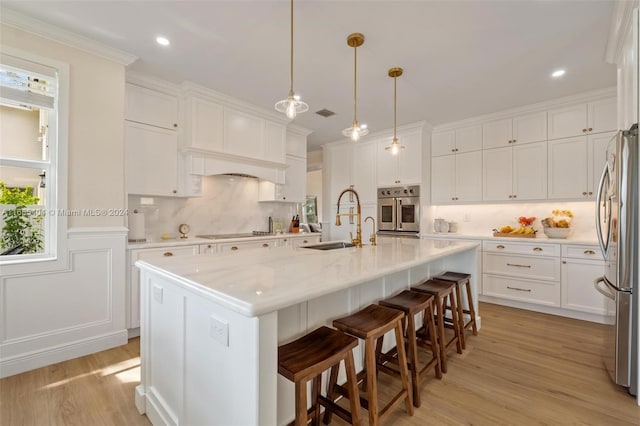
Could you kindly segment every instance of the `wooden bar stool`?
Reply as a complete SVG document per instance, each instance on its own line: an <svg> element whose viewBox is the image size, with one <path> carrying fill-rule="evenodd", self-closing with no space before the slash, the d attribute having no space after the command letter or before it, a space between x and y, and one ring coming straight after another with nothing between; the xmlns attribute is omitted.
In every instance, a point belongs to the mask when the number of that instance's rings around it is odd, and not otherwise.
<svg viewBox="0 0 640 426"><path fill-rule="evenodd" d="M434 369L436 377L441 380L442 376L433 309L434 296L427 294L407 290L395 296L379 301L379 305L403 311L406 317L405 335L408 348L408 362L412 380L413 398L414 407L420 407L421 403L419 387L419 383L424 379L429 371ZM398 363L397 354L397 346L382 354L382 339L379 339L376 349L377 357L380 363L389 362ZM429 340L425 341L417 337L415 321L415 315L421 312L425 313L423 328L428 329ZM429 348L431 352L431 357L421 369L418 365L418 345L424 342L423 346ZM398 375L400 371L388 369Z"/></svg>
<svg viewBox="0 0 640 426"><path fill-rule="evenodd" d="M281 375L295 383L295 405L296 417L294 422L290 423L299 426L306 426L310 417L314 426L320 423L320 406L324 406L327 412L334 412L342 418L353 425L359 425L361 420L361 413L357 398L359 394L357 387L357 379L352 349L357 346L358 340L341 332L327 327L323 326L292 342L278 347L278 370ZM331 368L337 372L340 364L344 359L347 378L346 384L350 402L350 412L337 405L331 400L321 395L321 379L323 371ZM307 382L313 378L312 389L312 407L307 411Z"/></svg>
<svg viewBox="0 0 640 426"><path fill-rule="evenodd" d="M458 312L459 321L461 332L462 349L466 349L466 339L465 332L470 326L472 329L473 335L477 335L478 333L476 321L476 317L470 282L470 274L446 271L445 273L432 278L439 280L454 282L456 285L456 292ZM466 287L466 294L468 305L468 309L464 309L464 304L462 298L462 286ZM465 323L464 313L470 315L470 320Z"/></svg>
<svg viewBox="0 0 640 426"><path fill-rule="evenodd" d="M364 340L365 346L365 366L362 372L358 374L358 379L365 379L367 398L360 398L360 404L369 411L369 425L377 425L381 422L404 400L407 413L413 416L412 394L409 384L407 361L405 352L402 326L403 312L393 309L377 305L371 305L351 315L333 321L333 326L344 332ZM376 341L391 330L395 330L395 335L398 351L398 359L402 388L385 407L379 410L377 386L377 372L387 370L378 370L375 349ZM335 384L333 373L330 378L328 390L328 398L334 400L338 393L346 396L343 388ZM328 413L325 417L325 423L329 422L332 414Z"/></svg>
<svg viewBox="0 0 640 426"><path fill-rule="evenodd" d="M443 373L447 373L447 351L455 344L458 353L462 354L462 349L457 307L455 295L455 283L430 279L423 283L411 288L414 291L435 295L436 321L438 328L438 341L440 352L441 369ZM453 336L448 341L445 332L445 306L451 305L452 320L450 325L453 329Z"/></svg>

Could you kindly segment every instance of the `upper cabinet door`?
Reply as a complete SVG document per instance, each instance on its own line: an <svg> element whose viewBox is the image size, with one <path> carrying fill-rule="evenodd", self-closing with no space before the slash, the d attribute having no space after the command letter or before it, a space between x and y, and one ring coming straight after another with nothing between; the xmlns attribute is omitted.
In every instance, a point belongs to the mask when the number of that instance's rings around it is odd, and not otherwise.
<svg viewBox="0 0 640 426"><path fill-rule="evenodd" d="M195 97L191 97L186 101L188 122L184 146L216 152L223 152L224 141L223 106L219 104Z"/></svg>
<svg viewBox="0 0 640 426"><path fill-rule="evenodd" d="M264 137L265 121L262 119L245 113L226 108L224 109L224 132L225 136L224 147L224 151L230 154L257 159L263 154L262 149Z"/></svg>
<svg viewBox="0 0 640 426"><path fill-rule="evenodd" d="M455 152L455 130L449 130L451 131L437 132L433 133L431 140L432 152L432 156L436 156L447 155L451 154Z"/></svg>
<svg viewBox="0 0 640 426"><path fill-rule="evenodd" d="M125 119L131 121L168 129L175 130L178 125L178 104L177 97L132 84L126 83L126 92Z"/></svg>
<svg viewBox="0 0 640 426"><path fill-rule="evenodd" d="M483 150L482 168L483 172L483 177L482 181L483 189L483 195L482 197L484 201L498 201L511 200L513 196L512 185L512 146Z"/></svg>
<svg viewBox="0 0 640 426"><path fill-rule="evenodd" d="M433 157L431 161L431 203L435 205L440 204L450 204L455 201L456 159L456 155L453 154L446 156Z"/></svg>
<svg viewBox="0 0 640 426"><path fill-rule="evenodd" d="M513 148L513 199L518 200L542 200L547 198L547 142L519 145L516 144Z"/></svg>
<svg viewBox="0 0 640 426"><path fill-rule="evenodd" d="M373 203L377 202L377 187L373 184L376 180L377 162L377 142L366 142L357 144L353 146L352 169L352 183L359 194L362 203Z"/></svg>
<svg viewBox="0 0 640 426"><path fill-rule="evenodd" d="M303 158L307 158L307 137L303 135L289 131L287 131L286 136L286 155L292 155L297 156Z"/></svg>
<svg viewBox="0 0 640 426"><path fill-rule="evenodd" d="M592 102L588 104L588 129L589 133L598 133L611 131L615 131L617 128L617 102L616 98L609 98L598 101Z"/></svg>
<svg viewBox="0 0 640 426"><path fill-rule="evenodd" d="M420 133L404 133L399 135L400 143L406 147L398 154L397 177L398 183L403 185L412 184L420 184L422 175L422 138ZM393 155L387 152L389 156L393 157Z"/></svg>
<svg viewBox="0 0 640 426"><path fill-rule="evenodd" d="M515 144L520 144L547 141L547 115L546 111L536 113L523 115L513 118L513 139Z"/></svg>
<svg viewBox="0 0 640 426"><path fill-rule="evenodd" d="M456 164L455 168L456 172L455 183L456 201L463 202L474 202L482 200L482 151L474 151L455 155L456 160Z"/></svg>
<svg viewBox="0 0 640 426"><path fill-rule="evenodd" d="M512 133L512 118L483 123L482 128L482 140L483 148L495 148L499 147L510 146L513 140Z"/></svg>
<svg viewBox="0 0 640 426"><path fill-rule="evenodd" d="M586 136L575 137L555 140L548 142L548 199L582 199L588 195L588 161L587 138Z"/></svg>
<svg viewBox="0 0 640 426"><path fill-rule="evenodd" d="M478 125L462 127L455 130L455 152L459 153L477 151L482 149L482 126Z"/></svg>
<svg viewBox="0 0 640 426"><path fill-rule="evenodd" d="M587 133L587 104L580 104L551 110L548 111L548 139L556 139L583 135Z"/></svg>

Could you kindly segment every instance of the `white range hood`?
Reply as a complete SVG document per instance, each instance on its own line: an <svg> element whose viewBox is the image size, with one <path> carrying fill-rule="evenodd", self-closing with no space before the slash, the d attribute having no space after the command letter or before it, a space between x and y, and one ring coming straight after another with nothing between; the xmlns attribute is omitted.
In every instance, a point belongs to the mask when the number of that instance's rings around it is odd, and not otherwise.
<svg viewBox="0 0 640 426"><path fill-rule="evenodd" d="M186 155L186 172L191 175L200 176L225 175L230 174L248 176L254 177L272 182L278 184L284 184L286 164L275 163L224 154L202 154L190 153Z"/></svg>

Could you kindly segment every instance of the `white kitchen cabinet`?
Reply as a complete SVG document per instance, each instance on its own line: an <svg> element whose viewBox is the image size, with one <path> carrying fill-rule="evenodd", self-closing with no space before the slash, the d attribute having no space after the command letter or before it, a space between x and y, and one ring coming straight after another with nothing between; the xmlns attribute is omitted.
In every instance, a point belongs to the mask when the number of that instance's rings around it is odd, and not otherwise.
<svg viewBox="0 0 640 426"><path fill-rule="evenodd" d="M125 120L131 121L172 130L176 130L178 126L178 101L176 96L149 89L135 84L127 83L126 88Z"/></svg>
<svg viewBox="0 0 640 426"><path fill-rule="evenodd" d="M547 156L546 152L547 146L546 142L535 143L483 150L482 169L483 201L535 200L542 200L547 198Z"/></svg>
<svg viewBox="0 0 640 426"><path fill-rule="evenodd" d="M230 154L242 157L257 159L262 153L262 142L265 136L265 123L263 119L246 113L228 108L224 108L224 152Z"/></svg>
<svg viewBox="0 0 640 426"><path fill-rule="evenodd" d="M218 248L218 252L227 252L231 251L235 252L250 249L263 248L267 248L276 247L278 244L278 240L274 239L269 240L249 241L236 242L222 243L217 244Z"/></svg>
<svg viewBox="0 0 640 426"><path fill-rule="evenodd" d="M550 140L611 131L615 131L617 127L617 105L616 98L608 98L592 102L573 105L559 108L548 111L548 139Z"/></svg>
<svg viewBox="0 0 640 426"><path fill-rule="evenodd" d="M127 193L145 195L168 196L178 196L178 177L177 173L178 161L178 139L175 131L133 122L125 121L125 159L126 187Z"/></svg>
<svg viewBox="0 0 640 426"><path fill-rule="evenodd" d="M191 256L199 253L199 245L183 245L181 246L169 246L160 248L128 250L128 280L126 294L126 327L129 329L140 327L140 290L139 271L134 262L140 260L155 260L168 257L183 256Z"/></svg>
<svg viewBox="0 0 640 426"><path fill-rule="evenodd" d="M482 143L484 149L503 147L517 144L521 144L545 141L547 137L547 116L546 112L538 112L536 113L526 114L510 118L492 121L482 124Z"/></svg>
<svg viewBox="0 0 640 426"><path fill-rule="evenodd" d="M316 244L320 242L321 235L318 235L303 234L299 236L290 236L283 238L280 242L280 246L284 246L293 248L297 248L302 245L311 244Z"/></svg>
<svg viewBox="0 0 640 426"><path fill-rule="evenodd" d="M199 247L199 253L202 254L212 254L217 253L217 244L211 243L207 243L209 244L201 244Z"/></svg>
<svg viewBox="0 0 640 426"><path fill-rule="evenodd" d="M264 142L262 148L261 158L267 161L278 163L281 163L285 162L286 139L286 127L281 124L269 121L265 121L265 133Z"/></svg>
<svg viewBox="0 0 640 426"><path fill-rule="evenodd" d="M548 142L549 187L548 194L548 199L594 199L603 167L606 161L606 149L611 138L615 136L615 131L584 136L553 140Z"/></svg>
<svg viewBox="0 0 640 426"><path fill-rule="evenodd" d="M476 202L482 200L482 151L473 151L475 152L460 153L432 158L431 181L431 192L432 204L450 204L460 202Z"/></svg>
<svg viewBox="0 0 640 426"><path fill-rule="evenodd" d="M183 147L192 148L213 152L223 152L224 146L224 109L222 105L196 96L190 96L185 100L187 123Z"/></svg>
<svg viewBox="0 0 640 426"><path fill-rule="evenodd" d="M296 156L302 158L307 158L307 136L295 132L287 129L286 133L285 150L286 154Z"/></svg>
<svg viewBox="0 0 640 426"><path fill-rule="evenodd" d="M307 172L306 159L287 155L286 158L287 169L285 171L285 184L277 184L264 180L260 181L259 186L259 201L263 202L267 201L290 202L301 203L305 201L306 197L306 176Z"/></svg>
<svg viewBox="0 0 640 426"><path fill-rule="evenodd" d="M474 151L478 151L482 149L482 127L479 125L473 125L471 126L466 126L443 132L434 132L431 139L432 149L432 156L449 155L453 153L461 153Z"/></svg>
<svg viewBox="0 0 640 426"><path fill-rule="evenodd" d="M555 244L523 243L516 242L512 243L492 241L483 241L483 283L483 295L536 304L560 307L560 246Z"/></svg>
<svg viewBox="0 0 640 426"><path fill-rule="evenodd" d="M420 132L410 132L398 134L399 143L405 147L396 155L391 154L389 150L385 149L391 144L391 138L386 138L377 142L377 181L378 187L386 186L420 184L422 176L422 138Z"/></svg>
<svg viewBox="0 0 640 426"><path fill-rule="evenodd" d="M326 148L328 177L330 190L328 196L332 203L336 200L340 193L347 188L352 188L359 194L361 204L377 202L376 171L376 155L377 145L375 141L368 141L355 144L350 142L331 146ZM346 196L345 200L351 200L351 196Z"/></svg>
<svg viewBox="0 0 640 426"><path fill-rule="evenodd" d="M607 299L595 289L593 283L595 279L603 275L605 264L600 248L596 246L577 246L563 245L562 262L561 295L561 304L563 308L601 315L607 315Z"/></svg>

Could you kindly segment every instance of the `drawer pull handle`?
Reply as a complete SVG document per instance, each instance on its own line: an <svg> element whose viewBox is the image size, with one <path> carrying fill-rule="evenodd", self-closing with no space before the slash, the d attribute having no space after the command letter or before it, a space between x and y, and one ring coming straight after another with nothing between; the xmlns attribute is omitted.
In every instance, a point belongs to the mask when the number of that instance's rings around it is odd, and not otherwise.
<svg viewBox="0 0 640 426"><path fill-rule="evenodd" d="M233 251L238 250L238 247L236 246L232 246L231 249Z"/></svg>
<svg viewBox="0 0 640 426"><path fill-rule="evenodd" d="M527 265L515 264L507 263L507 266L509 266L523 268L531 268L531 265Z"/></svg>
<svg viewBox="0 0 640 426"><path fill-rule="evenodd" d="M496 248L499 249L503 249L506 247L502 245L497 245Z"/></svg>
<svg viewBox="0 0 640 426"><path fill-rule="evenodd" d="M262 247L265 248L269 247L269 244L268 243L264 243L263 242Z"/></svg>
<svg viewBox="0 0 640 426"><path fill-rule="evenodd" d="M534 249L533 247L533 251L535 251L539 252L543 251L543 249L539 247L535 247Z"/></svg>
<svg viewBox="0 0 640 426"><path fill-rule="evenodd" d="M527 289L519 288L515 287L507 286L508 289L520 291L530 292L532 291L531 289Z"/></svg>
<svg viewBox="0 0 640 426"><path fill-rule="evenodd" d="M164 255L162 256L168 257L173 256L173 253L171 252L166 252L162 254Z"/></svg>
<svg viewBox="0 0 640 426"><path fill-rule="evenodd" d="M303 244L309 243L308 242L308 240L303 240Z"/></svg>
<svg viewBox="0 0 640 426"><path fill-rule="evenodd" d="M595 255L595 251L591 250L585 250L584 253L585 254L591 255Z"/></svg>

